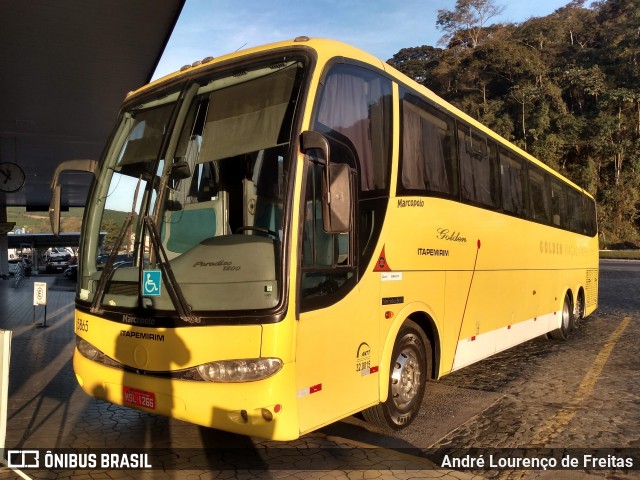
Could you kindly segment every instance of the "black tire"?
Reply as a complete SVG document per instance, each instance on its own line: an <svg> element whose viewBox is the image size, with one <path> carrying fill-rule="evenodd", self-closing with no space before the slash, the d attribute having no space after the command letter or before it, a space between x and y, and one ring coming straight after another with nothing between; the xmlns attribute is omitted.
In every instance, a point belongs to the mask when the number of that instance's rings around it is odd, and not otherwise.
<svg viewBox="0 0 640 480"><path fill-rule="evenodd" d="M370 423L384 429L399 430L406 427L414 421L421 406L427 382L430 376L431 368L431 345L421 329L413 321L407 320L400 329L393 350L390 368L389 390L387 400L362 412L364 419Z"/></svg>
<svg viewBox="0 0 640 480"><path fill-rule="evenodd" d="M580 290L576 301L576 305L574 309L573 320L574 327L578 327L582 320L584 319L586 310L586 305L584 297L584 293Z"/></svg>
<svg viewBox="0 0 640 480"><path fill-rule="evenodd" d="M561 314L562 316L561 322L561 326L554 330L549 333L549 338L557 340L566 340L571 332L575 327L572 303L568 293L565 297Z"/></svg>

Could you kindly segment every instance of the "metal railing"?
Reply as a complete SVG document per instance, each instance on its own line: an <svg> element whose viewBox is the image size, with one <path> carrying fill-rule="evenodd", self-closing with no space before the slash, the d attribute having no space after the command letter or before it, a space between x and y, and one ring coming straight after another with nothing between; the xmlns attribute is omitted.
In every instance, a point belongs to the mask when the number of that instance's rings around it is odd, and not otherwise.
<svg viewBox="0 0 640 480"><path fill-rule="evenodd" d="M14 273L13 287L15 288L19 288L25 275L24 272L24 267L22 263L23 262L21 262L16 265L15 275Z"/></svg>

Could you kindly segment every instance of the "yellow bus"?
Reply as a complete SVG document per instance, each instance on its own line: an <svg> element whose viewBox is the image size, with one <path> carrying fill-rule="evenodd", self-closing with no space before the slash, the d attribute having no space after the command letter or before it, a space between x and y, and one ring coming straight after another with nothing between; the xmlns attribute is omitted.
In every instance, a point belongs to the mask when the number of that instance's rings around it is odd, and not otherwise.
<svg viewBox="0 0 640 480"><path fill-rule="evenodd" d="M128 94L101 161L73 161L61 166L53 179L52 222L56 230L60 200L60 173L66 169L89 170L95 174L84 217L75 317L76 348L73 363L79 385L90 395L114 403L218 429L270 439L289 440L360 411L368 421L390 429L401 429L415 419L430 381L542 334L561 339L598 306L598 243L594 200L583 190L383 62L355 48L334 40L301 38L200 61Z"/></svg>

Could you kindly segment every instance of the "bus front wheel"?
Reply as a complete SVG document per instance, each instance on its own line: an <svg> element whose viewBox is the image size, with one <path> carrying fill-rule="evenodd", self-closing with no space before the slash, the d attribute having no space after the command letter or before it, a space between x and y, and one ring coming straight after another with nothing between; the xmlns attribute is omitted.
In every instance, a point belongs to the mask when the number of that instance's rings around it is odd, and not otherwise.
<svg viewBox="0 0 640 480"><path fill-rule="evenodd" d="M388 396L386 401L363 411L363 417L370 423L386 429L399 430L409 425L416 417L421 405L430 370L431 358L431 345L419 326L408 319L401 327L395 342L391 360Z"/></svg>

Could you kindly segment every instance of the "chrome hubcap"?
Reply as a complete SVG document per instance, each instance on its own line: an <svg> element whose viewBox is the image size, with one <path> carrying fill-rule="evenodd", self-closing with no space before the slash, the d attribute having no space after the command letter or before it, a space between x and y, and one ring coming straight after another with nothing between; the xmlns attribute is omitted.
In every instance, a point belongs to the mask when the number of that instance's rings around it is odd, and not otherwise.
<svg viewBox="0 0 640 480"><path fill-rule="evenodd" d="M399 355L394 363L393 370L391 376L391 391L394 403L398 409L404 409L416 397L421 383L421 376L422 374L418 360L414 352L409 349L405 349Z"/></svg>

